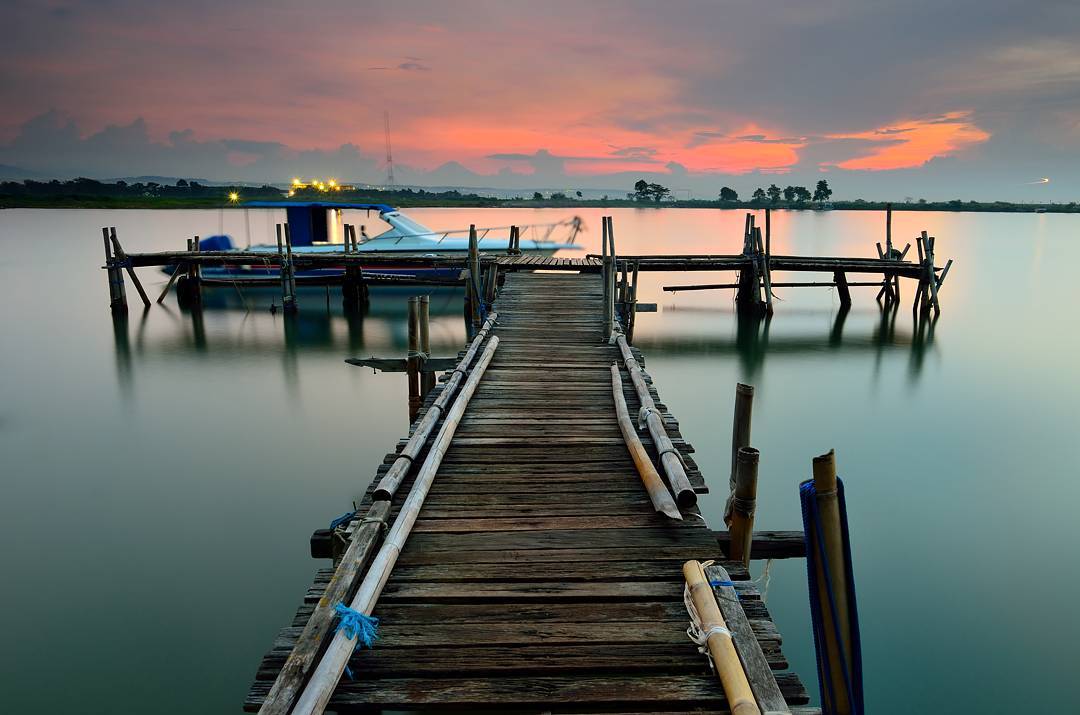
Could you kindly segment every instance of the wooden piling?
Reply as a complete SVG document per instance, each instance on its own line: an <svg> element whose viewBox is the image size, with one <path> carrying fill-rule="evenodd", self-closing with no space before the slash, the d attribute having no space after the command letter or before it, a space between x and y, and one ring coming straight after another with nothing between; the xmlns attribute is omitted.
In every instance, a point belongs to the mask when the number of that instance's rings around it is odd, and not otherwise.
<svg viewBox="0 0 1080 715"><path fill-rule="evenodd" d="M739 560L748 566L750 561L757 488L759 459L759 451L751 447L740 447L737 452L736 483L733 493L730 524L729 529L731 536L731 550L728 555L732 560Z"/></svg>
<svg viewBox="0 0 1080 715"><path fill-rule="evenodd" d="M842 532L837 489L837 479L834 450L813 459L813 477L821 523L823 551L826 563L817 562L817 579L826 653L831 663L832 683L830 688L823 688L827 698L829 692L835 693L836 702L823 703L824 711L841 715L852 712L844 676L845 664L853 663L852 658L846 570L844 565ZM818 549L817 535L811 532L809 548Z"/></svg>
<svg viewBox="0 0 1080 715"><path fill-rule="evenodd" d="M145 307L150 308L151 302L137 276L134 271L133 267L128 264L126 255L121 246L118 240L115 226L110 228L110 241L113 247L115 260L123 264L124 269L136 288Z"/></svg>
<svg viewBox="0 0 1080 715"><path fill-rule="evenodd" d="M287 280L288 288L288 295L283 305L283 310L287 312L293 312L297 311L296 294L295 269L293 255L291 237L291 228L289 224L285 222L284 227L286 262L283 266L283 270Z"/></svg>
<svg viewBox="0 0 1080 715"><path fill-rule="evenodd" d="M736 388L732 434L731 458L729 482L729 496L725 507L724 522L731 528L733 502L737 484L737 460L739 449L750 446L751 434L754 387L743 383L737 383Z"/></svg>
<svg viewBox="0 0 1080 715"><path fill-rule="evenodd" d="M834 282L836 286L840 304L842 309L847 309L851 307L851 296L848 282L845 273L841 271L838 271L833 273Z"/></svg>
<svg viewBox="0 0 1080 715"><path fill-rule="evenodd" d="M102 232L104 241L105 259L110 295L110 310L115 313L126 313L128 308L123 278L113 254L108 227L103 227Z"/></svg>
<svg viewBox="0 0 1080 715"><path fill-rule="evenodd" d="M433 389L436 383L435 373L430 369L427 363L431 356L430 335L430 296L426 294L419 297L418 311L419 323L419 349L422 354L422 360L420 378L421 383L420 394L422 400Z"/></svg>
<svg viewBox="0 0 1080 715"><path fill-rule="evenodd" d="M408 379L408 392L409 422L414 421L422 403L419 378L421 361L420 338L419 298L414 296L408 299L408 351L406 361L406 368Z"/></svg>

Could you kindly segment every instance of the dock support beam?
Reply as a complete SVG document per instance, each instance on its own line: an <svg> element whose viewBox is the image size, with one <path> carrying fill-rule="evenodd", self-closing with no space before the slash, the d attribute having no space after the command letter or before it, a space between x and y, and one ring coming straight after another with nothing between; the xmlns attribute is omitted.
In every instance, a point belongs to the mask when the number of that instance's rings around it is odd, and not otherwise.
<svg viewBox="0 0 1080 715"><path fill-rule="evenodd" d="M279 271L282 290L283 311L287 313L295 312L297 308L295 290L295 282L292 261L292 254L291 235L288 223L276 225L279 260L280 267Z"/></svg>
<svg viewBox="0 0 1080 715"><path fill-rule="evenodd" d="M343 308L347 312L359 310L361 306L367 302L368 294L367 287L364 283L362 270L359 266L346 262L342 291ZM353 254L357 252L358 244L354 225L347 223L344 227L345 235L345 254Z"/></svg>
<svg viewBox="0 0 1080 715"><path fill-rule="evenodd" d="M110 296L110 308L113 313L126 313L128 309L124 282L118 260L114 258L110 238L109 227L103 227L102 231L104 242L105 257Z"/></svg>

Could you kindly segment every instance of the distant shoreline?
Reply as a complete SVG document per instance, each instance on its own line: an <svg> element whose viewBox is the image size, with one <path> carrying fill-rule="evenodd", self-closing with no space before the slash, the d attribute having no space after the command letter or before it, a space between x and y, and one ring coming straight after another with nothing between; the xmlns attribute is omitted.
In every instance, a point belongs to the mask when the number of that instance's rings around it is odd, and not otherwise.
<svg viewBox="0 0 1080 715"><path fill-rule="evenodd" d="M373 195L359 198L350 197L349 201L367 201L390 204L402 208L633 208L644 210L669 208L758 210L766 208L797 211L884 211L890 202L857 200L847 201L832 201L830 208L823 209L811 203L799 204L780 202L685 200L648 203L625 199L593 200L531 200L470 197L466 200L420 198L410 199ZM185 209L244 209L244 204L206 197L181 198L177 197L48 197L0 196L0 209L149 209L162 210ZM1026 204L1007 202L954 201L939 202L891 202L893 211L932 211L1010 213L1080 213L1080 204Z"/></svg>

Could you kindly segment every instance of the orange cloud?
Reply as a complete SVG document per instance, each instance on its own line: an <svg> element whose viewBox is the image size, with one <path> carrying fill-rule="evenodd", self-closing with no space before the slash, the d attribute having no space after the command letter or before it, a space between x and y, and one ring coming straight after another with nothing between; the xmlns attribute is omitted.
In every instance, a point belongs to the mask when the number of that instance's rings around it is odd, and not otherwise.
<svg viewBox="0 0 1080 715"><path fill-rule="evenodd" d="M844 169L873 171L919 167L937 157L950 156L989 139L991 135L974 124L969 111L954 111L933 119L905 121L870 131L857 133L829 135L829 139L857 139L881 144L870 148L867 154L831 165Z"/></svg>

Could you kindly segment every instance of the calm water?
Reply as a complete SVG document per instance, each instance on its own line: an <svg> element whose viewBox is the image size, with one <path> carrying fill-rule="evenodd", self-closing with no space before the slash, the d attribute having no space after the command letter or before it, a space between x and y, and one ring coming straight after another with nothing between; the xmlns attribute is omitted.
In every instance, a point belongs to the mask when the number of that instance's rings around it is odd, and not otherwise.
<svg viewBox="0 0 1080 715"><path fill-rule="evenodd" d="M405 293L376 293L368 314L348 321L320 289L302 294L300 318L293 324L267 310L272 294L214 290L199 322L171 299L144 315L129 284L132 311L126 326L110 319L99 227L113 224L128 251L179 248L190 235L223 231L264 240L276 216L235 211L0 211L0 364L0 443L4 473L0 503L0 604L6 645L0 653L0 684L6 712L158 713L237 712L261 654L292 613L317 566L307 555L307 538L362 494L382 456L407 429L405 377L346 366L346 355L403 355ZM768 529L800 529L796 483L809 476L811 457L834 447L848 493L870 712L1068 710L1080 621L1080 577L1074 569L1080 460L1076 318L1080 221L1064 215L900 214L893 221L900 244L924 228L938 237L938 256L957 260L942 293L944 312L930 333L919 335L909 311L910 282L896 321L882 319L870 289L854 289L854 310L837 325L838 298L830 288L780 290L775 318L767 326L736 323L730 292L662 293L661 285L726 281L724 274L644 274L641 300L659 302L660 313L639 315L637 343L714 490L702 505L714 528L722 523L734 384L740 380L757 386L753 443L762 450L758 526ZM736 252L741 244L741 211L618 210L613 213L620 252ZM773 221L775 252L871 256L884 231L880 214L778 212ZM814 669L802 561L774 565L767 597L791 660L812 689ZM409 212L435 228L556 221L567 211L429 209ZM453 355L464 340L459 294L434 295L432 342L438 354ZM583 245L597 251L601 211L588 210ZM155 296L165 281L145 268L142 279ZM377 223L358 214L347 222Z"/></svg>

